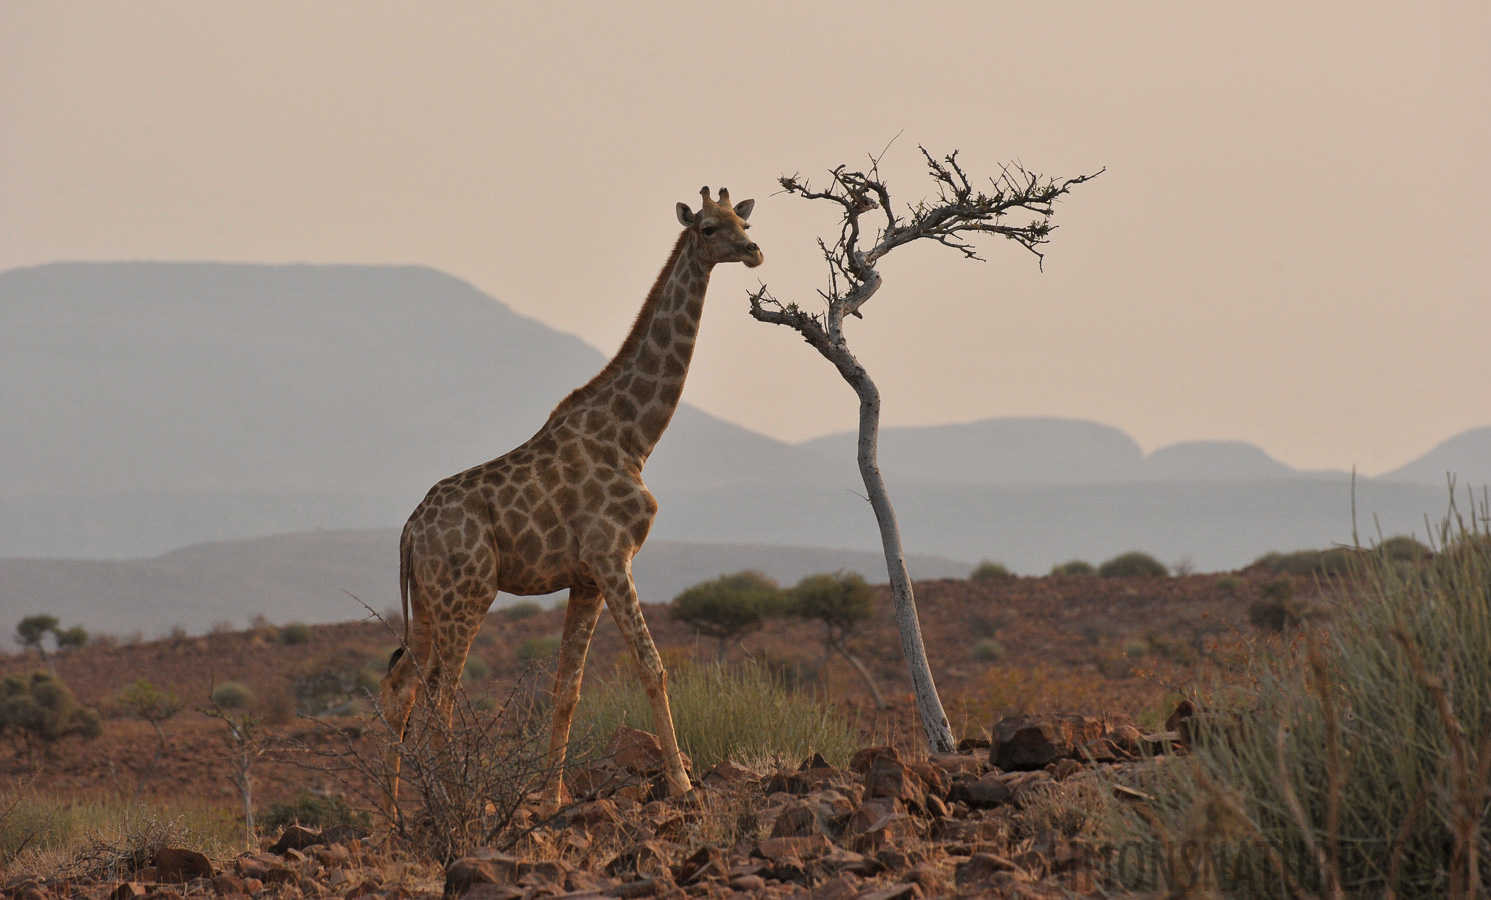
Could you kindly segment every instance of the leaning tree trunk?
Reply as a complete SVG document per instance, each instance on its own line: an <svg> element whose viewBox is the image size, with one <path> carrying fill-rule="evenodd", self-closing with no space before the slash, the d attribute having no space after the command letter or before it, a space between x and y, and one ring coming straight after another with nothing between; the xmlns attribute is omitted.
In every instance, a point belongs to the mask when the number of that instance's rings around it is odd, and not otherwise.
<svg viewBox="0 0 1491 900"><path fill-rule="evenodd" d="M858 464L866 490L880 530L897 622L919 715L932 752L953 752L956 747L947 717L939 697L925 651L911 582L896 518L878 466L877 453L880 400L878 389L862 366L856 365L856 377L849 379L860 400Z"/></svg>

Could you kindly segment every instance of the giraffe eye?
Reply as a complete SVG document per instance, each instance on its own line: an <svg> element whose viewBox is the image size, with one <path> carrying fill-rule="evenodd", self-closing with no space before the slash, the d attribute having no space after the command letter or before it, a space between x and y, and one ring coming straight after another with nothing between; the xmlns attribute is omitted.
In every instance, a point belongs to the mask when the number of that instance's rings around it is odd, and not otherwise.
<svg viewBox="0 0 1491 900"><path fill-rule="evenodd" d="M706 237L711 236L715 233L717 227L713 226L706 226L701 229L701 233Z"/></svg>

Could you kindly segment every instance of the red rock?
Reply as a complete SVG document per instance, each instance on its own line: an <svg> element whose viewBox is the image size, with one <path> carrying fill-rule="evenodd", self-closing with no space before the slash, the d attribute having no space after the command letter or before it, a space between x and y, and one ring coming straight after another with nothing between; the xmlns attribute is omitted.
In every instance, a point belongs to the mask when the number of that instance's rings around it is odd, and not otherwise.
<svg viewBox="0 0 1491 900"><path fill-rule="evenodd" d="M675 869L674 873L679 883L690 884L710 878L724 878L729 870L723 853L717 846L707 844L702 846Z"/></svg>
<svg viewBox="0 0 1491 900"><path fill-rule="evenodd" d="M290 825L284 829L277 841L270 848L271 852L282 855L287 855L288 851L302 851L314 846L325 842L321 832L303 827L299 825Z"/></svg>
<svg viewBox="0 0 1491 900"><path fill-rule="evenodd" d="M702 777L702 783L709 787L720 784L743 784L756 780L758 776L749 770L726 759L712 768Z"/></svg>
<svg viewBox="0 0 1491 900"><path fill-rule="evenodd" d="M914 900L923 896L923 892L917 884L910 882L903 882L869 891L859 895L855 900Z"/></svg>
<svg viewBox="0 0 1491 900"><path fill-rule="evenodd" d="M485 884L509 885L517 881L519 860L513 857L494 853L484 853L455 860L447 866L443 896L447 899L464 896L474 885Z"/></svg>
<svg viewBox="0 0 1491 900"><path fill-rule="evenodd" d="M110 900L139 900L147 895L148 889L141 883L129 881L121 883L110 895Z"/></svg>
<svg viewBox="0 0 1491 900"><path fill-rule="evenodd" d="M778 816L773 826L770 837L804 837L823 834L813 806L805 801L797 801L788 805Z"/></svg>
<svg viewBox="0 0 1491 900"><path fill-rule="evenodd" d="M203 853L183 848L161 847L155 854L154 863L159 881L165 883L181 883L197 878L212 878L213 870L210 860Z"/></svg>
<svg viewBox="0 0 1491 900"><path fill-rule="evenodd" d="M984 776L977 781L960 781L953 784L948 797L954 802L961 802L974 809L987 809L1007 804L1012 798L1013 794L1010 788L1003 783L998 776L991 774Z"/></svg>
<svg viewBox="0 0 1491 900"><path fill-rule="evenodd" d="M983 774L985 766L984 761L975 755L959 753L933 753L927 762L939 768L951 778L953 775L960 774L970 775L976 778Z"/></svg>
<svg viewBox="0 0 1491 900"><path fill-rule="evenodd" d="M996 873L1017 871L1019 867L1012 861L1004 857L989 853L976 853L967 861L957 866L955 877L956 884L960 888L988 883Z"/></svg>
<svg viewBox="0 0 1491 900"><path fill-rule="evenodd" d="M898 763L902 762L899 752L893 747L885 746L862 748L854 754L850 762L850 770L862 774L868 771L876 760L888 757Z"/></svg>
<svg viewBox="0 0 1491 900"><path fill-rule="evenodd" d="M671 870L668 851L661 843L654 841L643 841L624 850L605 867L606 874L613 877L633 876L646 877L671 876Z"/></svg>
<svg viewBox="0 0 1491 900"><path fill-rule="evenodd" d="M243 880L230 874L225 873L212 877L213 891L221 896L226 896L246 893Z"/></svg>
<svg viewBox="0 0 1491 900"><path fill-rule="evenodd" d="M661 772L665 769L667 761L657 737L652 734L620 725L603 752L603 756L619 767L638 774L649 775ZM685 770L691 768L687 755L681 755Z"/></svg>
<svg viewBox="0 0 1491 900"><path fill-rule="evenodd" d="M1050 774L1055 781L1062 781L1081 770L1083 766L1075 760L1070 758L1064 758L1056 761L1047 766L1045 770Z"/></svg>
<svg viewBox="0 0 1491 900"><path fill-rule="evenodd" d="M864 775L865 795L870 798L894 798L917 810L926 810L925 789L920 778L898 759L886 754L873 759Z"/></svg>
<svg viewBox="0 0 1491 900"><path fill-rule="evenodd" d="M769 838L758 843L753 855L775 862L812 861L828 854L833 850L833 845L822 835L800 837L781 837Z"/></svg>
<svg viewBox="0 0 1491 900"><path fill-rule="evenodd" d="M1104 728L1099 720L1077 715L1008 716L994 726L991 761L1002 770L1008 771L1040 769L1057 759L1074 756L1080 746L1101 736Z"/></svg>

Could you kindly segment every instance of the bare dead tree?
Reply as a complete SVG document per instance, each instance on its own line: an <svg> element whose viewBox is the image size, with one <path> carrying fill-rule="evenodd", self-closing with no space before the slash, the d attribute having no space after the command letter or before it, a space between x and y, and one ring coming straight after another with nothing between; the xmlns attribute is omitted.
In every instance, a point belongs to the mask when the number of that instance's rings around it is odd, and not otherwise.
<svg viewBox="0 0 1491 900"><path fill-rule="evenodd" d="M939 159L921 147L938 194L897 213L874 158L867 172L853 171L842 165L832 170L829 186L818 191L797 174L778 179L783 191L807 199L836 203L842 210L841 232L832 246L820 238L818 243L829 269L829 286L818 292L827 308L813 313L792 302L780 302L763 284L750 295L750 314L759 321L791 327L834 366L855 391L860 401L858 464L880 530L900 635L923 727L933 752L949 752L956 748L927 660L898 526L876 459L881 396L868 372L850 350L844 331L845 316L862 317L861 309L882 285L877 263L895 248L920 240L936 241L972 259L981 259L969 239L982 233L1012 239L1043 260L1039 247L1050 239L1055 202L1073 188L1102 172L1063 179L1041 176L1015 164L1004 166L987 189L975 188L953 153ZM1024 224L1007 221L1006 216L1022 212L1034 215ZM875 222L861 221L872 214Z"/></svg>

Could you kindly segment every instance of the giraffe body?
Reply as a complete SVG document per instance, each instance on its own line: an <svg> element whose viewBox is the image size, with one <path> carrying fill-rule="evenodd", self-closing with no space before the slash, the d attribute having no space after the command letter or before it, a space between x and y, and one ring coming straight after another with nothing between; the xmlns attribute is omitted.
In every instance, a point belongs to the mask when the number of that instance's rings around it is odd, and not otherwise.
<svg viewBox="0 0 1491 900"><path fill-rule="evenodd" d="M532 438L507 454L438 482L414 511L401 534L400 582L405 611L407 653L397 654L379 689L386 718L401 738L422 685L434 714L449 723L456 689L470 647L498 591L527 596L570 589L555 685L551 754L562 763L590 639L603 605L609 608L636 661L653 710L658 737L670 761L666 776L673 795L691 788L679 755L665 689L666 674L642 615L631 574L631 560L646 539L658 506L641 479L642 468L677 408L695 344L710 272L721 261L760 265L762 252L744 233L753 200L731 206L726 190L715 203L705 188L699 213L680 203L677 212L684 229L620 350L596 377L564 399ZM562 783L557 779L545 788L544 806L553 809L561 801ZM397 756L392 754L386 801L390 812L397 790Z"/></svg>

